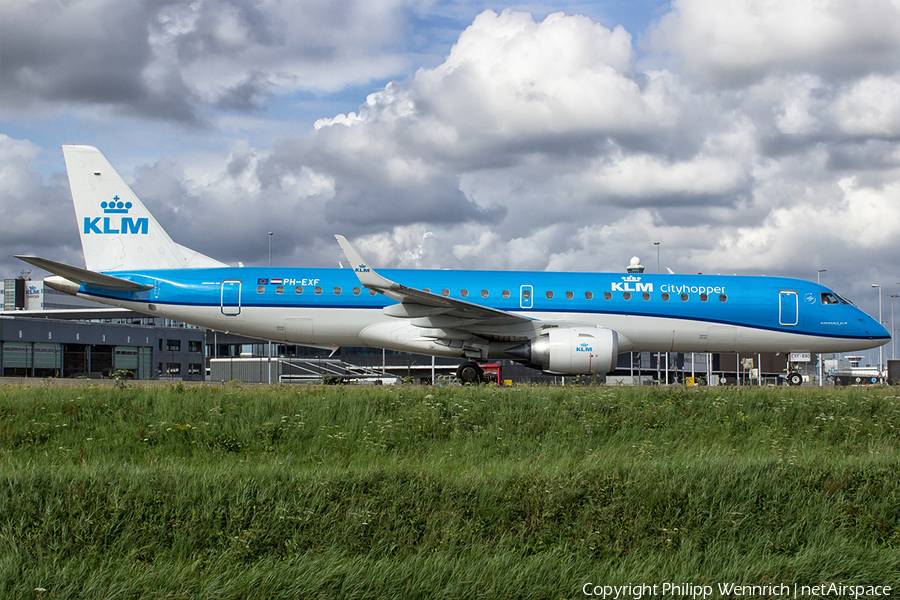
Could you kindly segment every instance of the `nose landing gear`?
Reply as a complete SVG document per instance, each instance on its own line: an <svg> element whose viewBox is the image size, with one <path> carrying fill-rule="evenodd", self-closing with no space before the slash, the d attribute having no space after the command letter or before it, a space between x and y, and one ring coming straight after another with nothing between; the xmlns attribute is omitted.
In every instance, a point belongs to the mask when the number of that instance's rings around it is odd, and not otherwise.
<svg viewBox="0 0 900 600"><path fill-rule="evenodd" d="M786 378L787 382L792 386L798 386L802 384L803 379L800 373L794 372L789 372Z"/></svg>

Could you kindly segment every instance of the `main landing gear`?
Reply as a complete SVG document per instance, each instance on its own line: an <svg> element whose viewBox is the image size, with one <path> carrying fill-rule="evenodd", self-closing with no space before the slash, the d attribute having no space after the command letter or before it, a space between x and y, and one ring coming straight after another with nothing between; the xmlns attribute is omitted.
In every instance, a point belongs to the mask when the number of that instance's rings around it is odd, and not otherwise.
<svg viewBox="0 0 900 600"><path fill-rule="evenodd" d="M456 372L457 379L464 384L468 384L479 383L483 381L484 375L483 369L475 362L468 361L459 365Z"/></svg>

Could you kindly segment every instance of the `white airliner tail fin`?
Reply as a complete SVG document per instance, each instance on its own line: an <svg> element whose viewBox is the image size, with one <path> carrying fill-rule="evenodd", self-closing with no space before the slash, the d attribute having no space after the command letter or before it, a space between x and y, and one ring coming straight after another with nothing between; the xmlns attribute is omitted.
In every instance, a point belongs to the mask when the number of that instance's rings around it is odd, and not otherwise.
<svg viewBox="0 0 900 600"><path fill-rule="evenodd" d="M63 150L87 269L94 271L107 271L226 266L223 263L175 243L98 149L90 146L64 145Z"/></svg>

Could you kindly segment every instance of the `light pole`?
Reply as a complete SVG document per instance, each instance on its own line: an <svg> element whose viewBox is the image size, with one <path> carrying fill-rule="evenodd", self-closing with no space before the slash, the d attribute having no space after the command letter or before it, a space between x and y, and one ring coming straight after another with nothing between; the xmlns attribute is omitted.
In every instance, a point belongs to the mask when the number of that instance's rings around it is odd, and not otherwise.
<svg viewBox="0 0 900 600"><path fill-rule="evenodd" d="M273 341L269 340L268 345L268 362L267 366L268 376L268 384L272 383L271 361L272 355L272 342ZM270 231L268 234L268 266L271 267L271 254L272 238L275 233Z"/></svg>
<svg viewBox="0 0 900 600"><path fill-rule="evenodd" d="M653 242L657 249L657 264L658 268L657 271L659 275L660 271L660 242ZM661 353L657 352L657 382L659 381L660 375L660 368L659 364L660 358L660 354ZM666 377L668 376L667 371L668 363L666 366ZM666 381L666 385L669 383Z"/></svg>
<svg viewBox="0 0 900 600"><path fill-rule="evenodd" d="M900 295L896 294L891 294L887 296L891 298L891 329L892 351L892 359L896 359L896 340L894 322L894 299L900 297Z"/></svg>
<svg viewBox="0 0 900 600"><path fill-rule="evenodd" d="M878 288L879 304L879 325L883 324L882 323L882 303L881 284L872 284L872 288ZM879 363L878 367L879 377L881 376L883 361L883 345L879 347Z"/></svg>
<svg viewBox="0 0 900 600"><path fill-rule="evenodd" d="M819 379L819 383L820 387L824 386L824 378L823 361L821 351L818 355ZM820 279L821 273L826 272L826 269L818 269L817 274L817 284L820 284Z"/></svg>

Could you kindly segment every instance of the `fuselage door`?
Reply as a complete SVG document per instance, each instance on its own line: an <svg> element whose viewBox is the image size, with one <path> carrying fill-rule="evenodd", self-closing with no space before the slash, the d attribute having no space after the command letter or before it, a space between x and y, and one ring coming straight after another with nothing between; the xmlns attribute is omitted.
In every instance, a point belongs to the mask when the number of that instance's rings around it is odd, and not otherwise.
<svg viewBox="0 0 900 600"><path fill-rule="evenodd" d="M798 294L794 291L789 291L783 290L779 292L779 324L786 326L794 326L798 324L799 310Z"/></svg>
<svg viewBox="0 0 900 600"><path fill-rule="evenodd" d="M520 288L520 307L524 309L531 309L533 306L533 285L521 285Z"/></svg>
<svg viewBox="0 0 900 600"><path fill-rule="evenodd" d="M240 297L241 291L241 281L238 280L222 281L221 294L221 312L227 316L233 316L240 315L241 309Z"/></svg>

